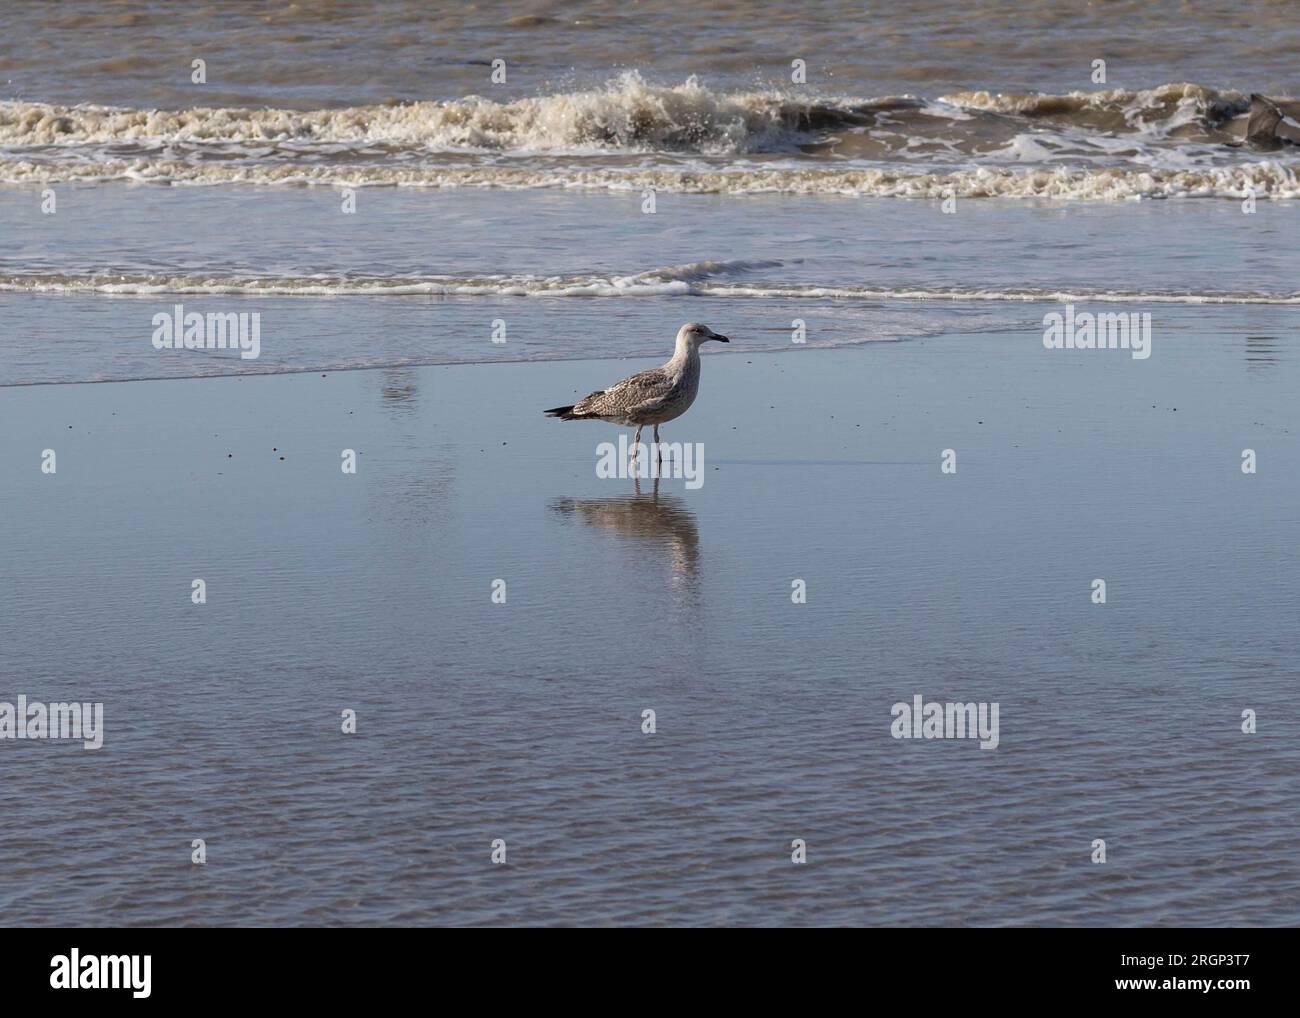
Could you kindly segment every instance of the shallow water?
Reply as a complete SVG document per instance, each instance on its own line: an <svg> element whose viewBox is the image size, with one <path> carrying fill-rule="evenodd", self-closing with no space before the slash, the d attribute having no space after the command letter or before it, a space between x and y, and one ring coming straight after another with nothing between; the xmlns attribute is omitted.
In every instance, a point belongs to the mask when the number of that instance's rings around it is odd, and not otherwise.
<svg viewBox="0 0 1300 1018"><path fill-rule="evenodd" d="M616 429L539 420L537 405L608 380L608 362L493 365L8 390L3 622L7 684L47 700L71 696L106 702L105 749L11 742L1 760L14 796L2 835L5 913L24 922L488 923L1293 924L1300 918L1300 874L1294 861L1296 772L1294 556L1284 552L1297 525L1292 396L1300 364L1285 345L1251 342L1253 309L1215 309L1141 363L1110 353L1045 352L1034 333L959 336L841 350L707 359L703 401L665 437L705 442L704 486L598 481L592 451ZM914 696L1001 703L1001 743L895 741L889 707ZM45 443L59 447L59 475L46 478L26 462ZM201 872L188 862L191 838L206 838L210 862ZM1261 472L1248 478L1237 468L1243 445L1258 449ZM339 474L339 448L360 451L357 477ZM791 839L807 839L809 866L789 864ZM938 451L957 448L958 474L940 474ZM189 604L191 577L207 579L208 604ZM1108 604L1089 603L1092 577L1108 579ZM489 864L492 839L507 840L509 866ZM358 734L339 734L342 708L358 710ZM791 577L808 581L808 604L791 604ZM1239 732L1244 708L1259 711L1259 734ZM1096 837L1109 843L1105 867L1088 861ZM642 709L657 711L657 734L641 734ZM506 604L489 601L494 578L507 580Z"/></svg>
<svg viewBox="0 0 1300 1018"><path fill-rule="evenodd" d="M635 196L538 192L366 192L355 214L341 214L335 195L311 191L188 190L81 186L63 191L57 214L43 215L35 188L0 189L0 209L11 241L0 255L0 310L9 326L0 333L0 384L189 376L461 362L667 355L681 314L706 321L739 340L731 352L788 348L799 321L811 346L843 345L1041 324L1044 311L1026 302L1050 297L1096 311L1153 311L1163 327L1182 328L1207 301L1256 305L1261 323L1273 323L1299 300L1292 235L1299 212L1292 203L1263 203L1249 216L1234 202L1052 205L1048 203L968 202L946 215L940 203L881 199L672 196L644 215ZM183 312L260 314L260 350L255 359L231 349L156 350L154 315ZM696 297L685 306L668 298Z"/></svg>

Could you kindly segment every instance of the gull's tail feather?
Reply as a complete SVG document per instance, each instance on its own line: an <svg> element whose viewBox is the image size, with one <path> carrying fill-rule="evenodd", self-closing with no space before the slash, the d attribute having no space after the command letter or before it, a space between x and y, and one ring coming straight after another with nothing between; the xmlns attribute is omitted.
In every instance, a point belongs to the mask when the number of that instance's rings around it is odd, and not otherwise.
<svg viewBox="0 0 1300 1018"><path fill-rule="evenodd" d="M590 412L590 401L597 397L604 395L605 390L597 390L573 405L558 407L543 411L546 415L564 420L587 419L600 419L600 414Z"/></svg>
<svg viewBox="0 0 1300 1018"><path fill-rule="evenodd" d="M565 420L577 419L580 415L573 414L574 405L570 405L549 409L544 411L545 415Z"/></svg>

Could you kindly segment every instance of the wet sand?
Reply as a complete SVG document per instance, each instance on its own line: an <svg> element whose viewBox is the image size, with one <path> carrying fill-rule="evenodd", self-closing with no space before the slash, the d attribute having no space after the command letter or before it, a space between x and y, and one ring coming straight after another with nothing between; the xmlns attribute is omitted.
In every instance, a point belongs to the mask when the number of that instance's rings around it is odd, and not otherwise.
<svg viewBox="0 0 1300 1018"><path fill-rule="evenodd" d="M1251 308L1221 308L1160 334L1145 363L1116 351L1045 351L1035 331L706 358L700 402L663 437L704 444L703 487L598 479L596 446L621 430L540 416L653 360L438 366L270 376L7 388L0 408L5 485L0 630L6 648L2 697L105 702L104 748L19 741L0 747L0 777L13 795L0 845L9 872L0 901L15 924L429 923L1291 925L1300 919L1295 817L1296 533L1300 487L1292 401L1300 363L1283 338L1259 334ZM891 738L891 705L925 699L1000 703L1000 744ZM208 865L190 865L191 839L207 840ZM790 864L794 838L807 840L808 865ZM1258 451L1258 474L1240 472L1244 447ZM57 450L57 474L39 472L44 448ZM1259 712L1258 734L1240 732L1245 708ZM340 471L342 449L359 453L355 476ZM1108 862L1090 863L1093 839L1107 840ZM191 604L192 579L206 580L207 604ZM1090 602L1095 577L1108 582L1107 604ZM340 732L342 710L357 711L357 734ZM940 473L941 450L956 451L957 473ZM489 859L495 838L507 841L507 866ZM807 604L791 603L792 580L807 581ZM657 732L641 732L644 709L656 711Z"/></svg>

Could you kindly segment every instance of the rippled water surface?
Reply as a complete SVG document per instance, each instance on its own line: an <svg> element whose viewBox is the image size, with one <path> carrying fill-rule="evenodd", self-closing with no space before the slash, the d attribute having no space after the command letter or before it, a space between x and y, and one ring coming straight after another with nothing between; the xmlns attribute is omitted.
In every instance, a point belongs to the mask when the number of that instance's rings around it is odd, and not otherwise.
<svg viewBox="0 0 1300 1018"><path fill-rule="evenodd" d="M1300 915L1296 817L1294 556L1285 552L1297 525L1292 398L1298 362L1286 343L1260 340L1248 311L1219 309L1157 350L1141 371L1104 355L1064 365L1030 336L989 334L840 350L707 358L704 399L675 437L705 442L703 487L600 482L591 471L593 445L613 429L541 421L536 408L607 380L609 362L469 366L11 390L6 402L8 512L3 603L6 684L49 700L74 695L106 702L105 748L10 742L0 760L7 788L22 788L0 837L6 914L30 922L436 922L1294 924ZM890 707L914 696L1000 702L1000 746L891 739ZM58 445L59 475L43 478L20 450ZM1247 443L1260 452L1260 474L1241 475L1238 453ZM941 476L937 451L957 445L959 473ZM336 468L344 444L361 453L356 478ZM190 867L191 838L208 841L207 868ZM791 839L807 840L810 865L789 864ZM508 868L489 864L492 839L508 842ZM188 601L194 575L207 579L208 604ZM341 709L358 711L357 735L339 733ZM807 580L808 604L791 604L791 577ZM1243 708L1259 712L1258 735L1240 733ZM1092 605L1089 584L1107 578L1108 604ZM1088 861L1097 837L1110 847L1105 867ZM640 731L643 709L657 711L657 734ZM489 600L496 578L507 581L506 604Z"/></svg>

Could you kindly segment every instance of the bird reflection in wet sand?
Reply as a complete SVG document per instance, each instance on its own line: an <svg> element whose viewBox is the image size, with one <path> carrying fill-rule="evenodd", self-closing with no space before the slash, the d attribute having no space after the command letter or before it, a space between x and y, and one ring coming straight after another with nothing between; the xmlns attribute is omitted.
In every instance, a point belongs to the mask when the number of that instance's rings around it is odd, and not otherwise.
<svg viewBox="0 0 1300 1018"><path fill-rule="evenodd" d="M409 368L397 368L382 372L380 395L382 403L386 408L400 412L410 412L416 408L418 396L418 374Z"/></svg>
<svg viewBox="0 0 1300 1018"><path fill-rule="evenodd" d="M1248 371L1257 371L1266 370L1276 365L1279 360L1279 349L1277 337L1269 335L1246 335L1244 344L1245 358Z"/></svg>
<svg viewBox="0 0 1300 1018"><path fill-rule="evenodd" d="M659 480L655 479L653 489L643 494L640 483L636 481L635 494L591 499L556 499L549 508L562 516L577 518L598 529L636 543L655 553L655 558L668 566L670 584L695 592L698 580L699 536L695 515L679 497L659 493Z"/></svg>

